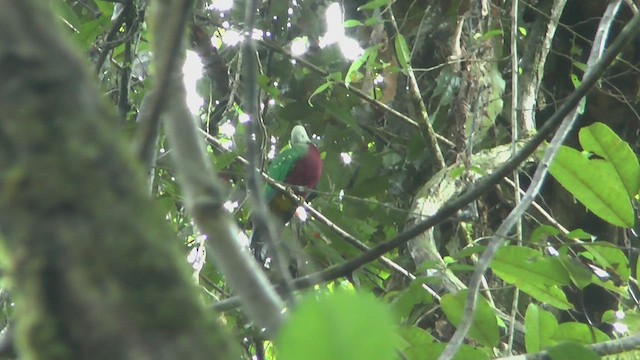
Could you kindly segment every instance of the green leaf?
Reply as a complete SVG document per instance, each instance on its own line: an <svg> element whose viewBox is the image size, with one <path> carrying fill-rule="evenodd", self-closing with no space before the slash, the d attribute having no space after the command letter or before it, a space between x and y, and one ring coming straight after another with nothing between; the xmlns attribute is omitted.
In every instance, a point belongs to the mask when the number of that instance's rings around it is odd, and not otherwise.
<svg viewBox="0 0 640 360"><path fill-rule="evenodd" d="M574 88L578 88L580 86L581 82L580 78L575 74L571 74L570 77L572 83L574 87Z"/></svg>
<svg viewBox="0 0 640 360"><path fill-rule="evenodd" d="M278 337L279 360L332 360L336 359L367 360L371 359L390 360L397 358L396 351L399 342L393 318L389 309L383 302L368 294L360 294L342 291L320 295L312 294L303 299L294 311L289 320L283 327Z"/></svg>
<svg viewBox="0 0 640 360"><path fill-rule="evenodd" d="M578 88L580 86L581 82L580 78L575 74L572 73L570 76L570 79L574 87L574 88ZM579 103L578 106L578 112L579 114L583 114L586 106L586 98L582 98Z"/></svg>
<svg viewBox="0 0 640 360"><path fill-rule="evenodd" d="M562 145L550 167L550 171L556 180L591 212L612 224L623 227L632 227L634 223L634 211L624 186L617 177L612 174L615 169L610 163L599 160L589 160L576 150Z"/></svg>
<svg viewBox="0 0 640 360"><path fill-rule="evenodd" d="M485 298L479 295L475 315L468 336L472 339L483 345L490 347L494 347L498 345L499 337L499 331L496 317L490 305ZM463 314L468 292L467 290L462 290L455 294L445 294L441 300L441 307L448 320L456 327L462 322Z"/></svg>
<svg viewBox="0 0 640 360"><path fill-rule="evenodd" d="M509 283L514 283L523 281L551 285L566 285L570 284L570 279L566 271L557 258L543 256L540 252L529 248L517 246L505 246L498 251L491 265L491 269L500 277L505 281Z"/></svg>
<svg viewBox="0 0 640 360"><path fill-rule="evenodd" d="M407 42L404 36L398 33L395 39L395 49L398 60L400 65L403 70L408 70L410 61L411 53L408 46Z"/></svg>
<svg viewBox="0 0 640 360"><path fill-rule="evenodd" d="M535 228L530 237L530 243L544 243L547 237L552 237L556 236L561 232L556 228L549 225L542 225Z"/></svg>
<svg viewBox="0 0 640 360"><path fill-rule="evenodd" d="M575 322L564 322L566 323L559 324L556 330L553 334L552 339L558 342L567 341L576 342L582 344L589 344L607 341L610 339L604 332L587 324Z"/></svg>
<svg viewBox="0 0 640 360"><path fill-rule="evenodd" d="M623 141L616 133L603 123L597 122L589 126L582 128L579 133L579 137L580 143L584 150L591 152L609 161L613 166L615 176L623 183L629 197L635 196L640 188L640 164L637 157L627 142Z"/></svg>
<svg viewBox="0 0 640 360"><path fill-rule="evenodd" d="M555 317L549 312L534 304L529 304L526 311L525 318L525 346L528 353L538 352L553 344L551 338L558 326L558 323Z"/></svg>
<svg viewBox="0 0 640 360"><path fill-rule="evenodd" d="M359 11L364 10L373 10L390 4L391 0L373 0L359 7L358 8Z"/></svg>
<svg viewBox="0 0 640 360"><path fill-rule="evenodd" d="M573 360L577 359L584 360L599 360L600 356L592 350L588 349L581 345L576 343L569 342L565 342L553 347L553 348L548 349L548 354L552 360Z"/></svg>
<svg viewBox="0 0 640 360"><path fill-rule="evenodd" d="M503 31L499 29L493 29L483 34L482 36L478 37L478 40L483 41L485 41L497 36L501 36L503 35Z"/></svg>
<svg viewBox="0 0 640 360"><path fill-rule="evenodd" d="M346 28L356 27L359 26L363 26L364 24L358 20L354 19L351 19L344 21L343 27Z"/></svg>
<svg viewBox="0 0 640 360"><path fill-rule="evenodd" d="M586 240L591 240L595 237L582 229L575 229L566 234L566 237L571 239Z"/></svg>
<svg viewBox="0 0 640 360"><path fill-rule="evenodd" d="M358 71L371 57L376 58L379 47L378 45L371 47L367 48L363 54L351 64L345 76L345 84L348 86L354 79L358 78ZM362 77L362 75L359 76Z"/></svg>
<svg viewBox="0 0 640 360"><path fill-rule="evenodd" d="M537 251L529 248L514 246L506 246L499 250L491 264L491 268L497 276L506 282L515 285L522 291L542 302L560 309L570 309L574 306L569 302L559 286L569 285L571 281L569 274L558 258L544 257Z"/></svg>
<svg viewBox="0 0 640 360"><path fill-rule="evenodd" d="M443 343L430 343L432 344L427 344L421 347L413 347L403 350L403 353L406 359L417 360L432 360L438 358L444 350L447 344ZM461 346L459 350L454 357L454 360L488 360L492 358L488 353L465 344Z"/></svg>
<svg viewBox="0 0 640 360"><path fill-rule="evenodd" d="M312 98L317 95L323 92L328 89L331 89L333 85L332 82L327 82L317 87L314 91L310 96L308 100L308 104L311 106L313 106L313 104L311 102Z"/></svg>
<svg viewBox="0 0 640 360"><path fill-rule="evenodd" d="M596 242L591 246L586 246L587 252L593 255L596 264L612 275L617 275L625 284L628 283L630 276L630 269L628 260L623 251L610 245L612 244L605 242ZM604 246L596 246L599 244Z"/></svg>
<svg viewBox="0 0 640 360"><path fill-rule="evenodd" d="M574 285L581 289L588 285L592 283L593 275L592 270L573 258L567 255L564 251L559 257L560 261L567 271Z"/></svg>
<svg viewBox="0 0 640 360"><path fill-rule="evenodd" d="M418 327L413 326L409 327L404 327L399 330L400 335L406 343L402 348L403 350L411 347L415 347L420 348L423 346L434 343L436 342L432 335L428 332Z"/></svg>
<svg viewBox="0 0 640 360"><path fill-rule="evenodd" d="M411 282L408 288L403 291L397 296L392 305L394 311L400 319L407 319L415 305L420 304L429 304L433 303L433 298L422 286L426 280L424 277L419 280L417 279Z"/></svg>

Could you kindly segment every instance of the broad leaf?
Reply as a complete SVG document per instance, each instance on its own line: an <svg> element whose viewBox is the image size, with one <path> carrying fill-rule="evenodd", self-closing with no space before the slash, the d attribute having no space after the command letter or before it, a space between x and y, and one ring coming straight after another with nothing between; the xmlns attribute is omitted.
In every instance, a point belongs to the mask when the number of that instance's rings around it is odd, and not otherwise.
<svg viewBox="0 0 640 360"><path fill-rule="evenodd" d="M623 141L616 133L603 123L597 122L589 126L582 128L579 133L579 137L580 143L584 150L595 154L602 157L607 160L613 165L616 175L624 185L630 198L635 196L640 188L640 165L637 157L627 142Z"/></svg>
<svg viewBox="0 0 640 360"><path fill-rule="evenodd" d="M611 340L604 332L587 324L575 322L564 322L566 323L559 324L552 338L558 342L567 341L571 341L583 344L589 344Z"/></svg>
<svg viewBox="0 0 640 360"><path fill-rule="evenodd" d="M548 354L552 360L573 360L577 359L584 360L599 360L600 356L593 351L579 344L571 342L566 342L558 345L548 350Z"/></svg>
<svg viewBox="0 0 640 360"><path fill-rule="evenodd" d="M341 291L323 295L318 298L314 295L309 296L300 303L291 316L289 322L284 325L279 335L277 343L279 347L279 359L286 360L329 360L340 359L363 360L375 359L386 360L396 359L396 348L398 344L398 339L393 318L387 306L379 300L368 294L358 294Z"/></svg>
<svg viewBox="0 0 640 360"><path fill-rule="evenodd" d="M403 70L408 71L409 67L410 60L411 54L406 40L403 35L398 33L395 40L395 49L397 58L400 65Z"/></svg>
<svg viewBox="0 0 640 360"><path fill-rule="evenodd" d="M420 348L410 348L403 351L405 358L413 360L432 360L438 358L444 350L447 344L443 343L431 343L433 344L428 344ZM484 352L465 344L460 347L453 359L456 360L488 360L492 357L486 352Z"/></svg>
<svg viewBox="0 0 640 360"><path fill-rule="evenodd" d="M634 212L626 190L619 178L611 173L613 166L604 161L594 160L589 160L576 150L562 145L550 167L550 171L554 178L591 212L612 224L623 227L632 227L634 223Z"/></svg>
<svg viewBox="0 0 640 360"><path fill-rule="evenodd" d="M569 274L558 258L545 257L537 251L529 248L514 246L506 246L499 250L491 264L491 268L497 276L506 282L515 285L522 291L542 302L560 309L570 309L574 306L567 300L566 296L559 286L569 285L571 281Z"/></svg>
<svg viewBox="0 0 640 360"><path fill-rule="evenodd" d="M538 352L553 344L551 340L552 335L555 333L558 323L554 315L534 304L530 304L526 310L525 319L525 346L528 353Z"/></svg>
<svg viewBox="0 0 640 360"><path fill-rule="evenodd" d="M509 283L514 283L523 281L551 285L568 285L570 281L569 275L557 258L543 256L541 253L533 249L516 246L505 246L499 250L491 264L491 269L500 277L505 281Z"/></svg>
<svg viewBox="0 0 640 360"><path fill-rule="evenodd" d="M488 301L481 296L478 297L476 310L473 322L468 334L470 338L486 346L493 347L497 346L499 339L499 331L496 316ZM442 309L450 322L456 327L462 322L463 314L468 292L467 290L462 290L455 294L447 294L442 297L441 302Z"/></svg>
<svg viewBox="0 0 640 360"><path fill-rule="evenodd" d="M588 253L592 255L596 265L608 272L611 276L616 276L626 284L629 280L631 274L630 273L629 261L623 251L613 246L609 243L601 242L597 242L589 246L586 247ZM597 246L598 244L602 244L602 246Z"/></svg>

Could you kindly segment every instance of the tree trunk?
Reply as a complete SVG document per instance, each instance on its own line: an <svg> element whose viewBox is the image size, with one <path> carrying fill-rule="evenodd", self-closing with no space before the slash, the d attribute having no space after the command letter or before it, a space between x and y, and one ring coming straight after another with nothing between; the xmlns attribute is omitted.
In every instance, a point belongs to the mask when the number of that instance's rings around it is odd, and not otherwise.
<svg viewBox="0 0 640 360"><path fill-rule="evenodd" d="M178 240L174 237L145 193L141 170L135 167L131 157L117 137L117 118L105 105L83 63L58 33L46 1L0 1L0 4L0 165L0 227L5 260L16 304L16 346L23 359L238 359L237 351L219 325L205 313L190 279L186 263L180 256Z"/></svg>

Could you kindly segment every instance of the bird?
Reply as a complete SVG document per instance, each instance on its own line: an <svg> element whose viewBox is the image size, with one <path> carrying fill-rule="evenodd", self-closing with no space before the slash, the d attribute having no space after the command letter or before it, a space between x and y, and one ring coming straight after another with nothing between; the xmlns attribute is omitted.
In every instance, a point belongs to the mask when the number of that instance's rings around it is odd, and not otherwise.
<svg viewBox="0 0 640 360"><path fill-rule="evenodd" d="M298 194L306 199L310 194L309 190L315 189L320 179L322 172L322 161L320 152L310 139L303 125L295 125L291 132L290 147L278 154L268 167L267 172L268 176L274 180L298 188L293 190ZM279 221L279 225L285 225L292 217L298 205L294 201L271 186L267 184L264 191L264 196L272 215ZM264 241L262 231L254 228L250 242L252 249L257 260L263 263L267 253L263 250ZM303 187L303 192L298 187Z"/></svg>

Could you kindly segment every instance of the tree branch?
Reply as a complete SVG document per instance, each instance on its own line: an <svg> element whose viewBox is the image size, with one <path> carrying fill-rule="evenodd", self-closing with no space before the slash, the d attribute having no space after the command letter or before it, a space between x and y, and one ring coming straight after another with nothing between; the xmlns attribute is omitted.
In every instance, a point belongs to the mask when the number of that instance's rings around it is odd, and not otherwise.
<svg viewBox="0 0 640 360"><path fill-rule="evenodd" d="M601 356L615 355L640 349L640 334L630 336L600 343L587 345L587 348ZM547 351L536 353L498 358L497 360L553 360Z"/></svg>
<svg viewBox="0 0 640 360"><path fill-rule="evenodd" d="M434 154L436 158L438 166L437 170L445 168L446 164L437 140L436 133L432 125L416 79L411 63L410 57L407 61L407 75L409 82L409 93L418 106L420 116L425 138L431 147L431 150ZM396 20L391 6L389 6L388 11L389 17L395 31L395 37L400 36L400 34Z"/></svg>
<svg viewBox="0 0 640 360"><path fill-rule="evenodd" d="M165 86L159 89L155 96L160 100L164 94L166 98L157 104L157 112L163 104L162 115L168 137L173 149L172 154L185 197L186 204L192 214L197 225L207 236L207 244L217 266L226 277L230 285L240 297L245 311L250 319L270 337L274 336L282 322L284 305L277 293L272 289L264 273L240 242L238 236L240 232L230 215L223 207L226 198L221 184L207 158L204 144L198 135L195 120L187 109L185 90L182 82L177 59L169 61L167 57L181 54L179 40L175 47L158 44L156 53L159 58L159 69L164 64L169 64L168 73L160 75ZM158 12L157 25L167 21L169 14L179 14L179 10L165 4ZM156 28L156 32L165 32L157 35L158 41L183 37L165 31L178 31L170 26ZM173 3L181 9L190 9L190 0L183 0L183 4ZM174 21L174 25L185 23ZM184 31L183 24L180 32Z"/></svg>
<svg viewBox="0 0 640 360"><path fill-rule="evenodd" d="M552 46L552 43L559 20L567 0L554 0L553 4L550 10L550 16L547 23L542 20L537 21L531 33L529 41L537 46L528 46L524 49L522 62L523 66L519 100L521 115L520 125L524 133L532 133L535 129L535 106L537 97L544 73L544 69L547 57Z"/></svg>

